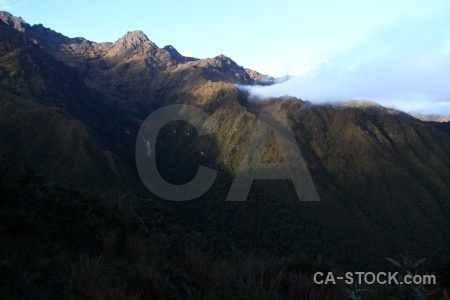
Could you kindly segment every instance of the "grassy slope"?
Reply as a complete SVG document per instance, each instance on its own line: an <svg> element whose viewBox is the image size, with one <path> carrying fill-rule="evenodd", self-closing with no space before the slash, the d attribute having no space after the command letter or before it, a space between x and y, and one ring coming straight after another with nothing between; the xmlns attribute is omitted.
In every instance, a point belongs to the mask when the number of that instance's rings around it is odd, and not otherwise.
<svg viewBox="0 0 450 300"><path fill-rule="evenodd" d="M105 108L101 108L99 101L80 80L75 70L61 62L55 60L40 49L24 35L18 33L2 24L1 34L0 83L2 90L0 94L0 117L2 143L0 151L8 156L11 161L18 165L25 162L30 163L41 172L45 173L49 178L66 184L71 183L87 189L110 188L124 189L123 181L128 172L119 158L110 150L115 140L106 141L106 136L117 130L110 120L116 117ZM119 123L126 125L128 121L124 120Z"/></svg>
<svg viewBox="0 0 450 300"><path fill-rule="evenodd" d="M246 251L284 255L306 251L336 259L342 265L361 268L380 267L384 256L400 251L409 246L420 256L429 256L436 260L449 258L445 247L449 239L448 201L449 187L449 139L447 135L422 122L381 112L370 112L360 108L304 107L302 101L285 102L298 141L322 200L319 204L298 202L291 183L287 181L256 182L247 203L225 203L225 198L255 123L258 109L247 102L247 95L240 93L230 81L234 76L226 73L227 60L221 58L183 63L171 62L171 67L164 67L163 52L156 50L161 56L144 59L141 51L134 61L132 52L117 53L110 59L111 67L92 61L88 71L83 64L80 70L89 89L101 95L100 102L107 111L102 112L89 101L80 103L76 102L72 92L63 97L30 97L32 91L39 95L42 86L38 77L30 77L28 81L19 74L15 82L24 82L7 88L15 91L18 101L32 100L32 104L58 105L67 102L68 111L90 129L74 131L88 132L96 137L101 136L107 146L119 145L113 150L129 168L133 169L134 138L140 123L153 109L172 103L184 103L196 105L209 113L218 125L216 134L207 138L190 140L181 137L186 130L181 124L176 135L167 127L160 137L165 143L160 152L161 164L168 177L177 180L190 180L198 162L220 171L219 178L207 195L195 201L176 205L181 212L207 226L220 238L228 238ZM98 166L96 156L87 156L93 159L89 184L101 186L100 179L112 170L105 171L103 162ZM266 160L277 160L280 156L272 144ZM33 53L24 66L31 68L34 55L44 55L42 51ZM65 84L56 81L51 86L60 89ZM84 153L82 148L74 153L67 153L68 157ZM66 174L80 181L80 173ZM180 167L182 160L196 163ZM207 154L200 159L197 154L201 151ZM10 58L11 65L21 60ZM51 168L46 166L45 171L53 175ZM33 141L32 145L44 145L39 141ZM133 181L131 185L135 189L140 187ZM83 157L71 161L85 161ZM15 118L12 124L21 124ZM71 136L70 141L78 139Z"/></svg>

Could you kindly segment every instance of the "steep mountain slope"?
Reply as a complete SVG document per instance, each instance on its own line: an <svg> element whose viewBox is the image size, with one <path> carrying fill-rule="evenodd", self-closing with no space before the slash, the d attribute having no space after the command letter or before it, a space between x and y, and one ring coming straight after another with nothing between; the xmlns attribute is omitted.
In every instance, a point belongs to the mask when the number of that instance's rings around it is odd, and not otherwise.
<svg viewBox="0 0 450 300"><path fill-rule="evenodd" d="M199 164L218 170L219 176L211 189L199 199L185 203L163 202L210 229L212 234L231 241L240 248L250 252L281 256L302 252L321 253L346 267L375 270L383 267L383 258L408 247L418 256L428 256L433 262L450 259L447 246L450 239L450 206L447 198L450 193L450 138L446 125L440 127L385 108L368 106L354 107L314 106L299 99L287 98L258 103L251 102L247 94L236 88L235 84L252 84L263 77L244 69L224 55L201 60L183 57L171 45L160 49L140 31L130 32L114 43L94 43L80 38L70 39L40 25L30 26L19 19L3 13L0 65L2 91L2 148L18 162L30 161L53 180L74 180L84 187L99 188L125 182L130 191L138 193L142 187L135 171L134 150L138 129L144 119L157 108L174 103L195 105L208 113L217 125L215 134L199 138L194 129L183 122L173 122L164 127L155 144L158 167L164 178L175 183L188 182L195 174ZM255 180L247 201L238 203L225 201L262 107L270 104L286 114L322 201L313 203L300 202L290 180ZM272 138L262 161L277 162L282 161L282 150Z"/></svg>
<svg viewBox="0 0 450 300"><path fill-rule="evenodd" d="M45 27L40 24L31 26L21 19L6 12L0 12L0 19L14 28L27 34L41 48L56 58L77 69L90 87L103 93L121 100L139 102L146 102L154 100L154 90L161 85L160 81L166 78L168 73L174 77L182 77L198 68L207 72L218 80L224 80L244 84L250 84L254 82L246 70L224 55L202 60L182 56L174 47L169 45L163 48L159 48L141 31L128 32L121 38L113 43L95 43L82 38L70 38Z"/></svg>
<svg viewBox="0 0 450 300"><path fill-rule="evenodd" d="M128 172L126 167L120 168L120 159L108 150L107 142L90 129L114 116L107 116L108 110L99 106L94 96L78 77L76 70L56 60L40 49L27 37L0 21L0 69L1 141L0 151L15 164L27 162L32 163L37 169L53 179L57 179L64 183L72 183L92 188L115 186L120 189ZM100 117L98 111L106 114Z"/></svg>
<svg viewBox="0 0 450 300"><path fill-rule="evenodd" d="M292 127L321 199L319 203L300 202L290 181L256 180L246 203L231 203L225 201L232 180L252 132L256 117L240 107L222 107L212 115L233 116L222 119L218 116L217 149L210 149L207 153L219 152L218 166L223 176L202 200L172 205L182 209L248 251L273 253L284 255L298 251L309 251L331 257L343 264L373 269L382 264L383 257L409 247L415 253L438 260L447 258L446 244L450 241L448 196L450 192L449 172L450 168L450 141L449 136L427 124L407 116L392 116L388 110L378 110L375 115L371 110L325 106L310 107L304 101L287 99L273 104L284 108L289 115ZM176 147L171 144L171 153L165 139L162 158L183 154L182 143ZM268 162L281 160L281 153L269 149L266 153ZM178 128L176 134L182 135L182 131ZM174 145L179 138L172 137ZM254 111L255 105L247 104ZM272 144L267 147L277 148Z"/></svg>

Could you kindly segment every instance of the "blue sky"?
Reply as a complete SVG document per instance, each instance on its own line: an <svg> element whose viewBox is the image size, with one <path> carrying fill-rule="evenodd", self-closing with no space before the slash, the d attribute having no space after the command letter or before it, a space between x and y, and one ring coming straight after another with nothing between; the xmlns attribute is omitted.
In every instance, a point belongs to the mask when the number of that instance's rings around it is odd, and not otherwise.
<svg viewBox="0 0 450 300"><path fill-rule="evenodd" d="M230 1L208 1L204 0L180 1L169 0L163 1L105 1L67 0L63 1L43 0L0 0L0 8L22 17L30 24L40 23L70 37L82 36L93 41L114 41L130 30L143 30L151 40L161 47L171 44L181 52L187 52L198 58L212 57L222 53L230 57L241 65L255 69L261 72L279 76L289 73L294 73L313 67L340 52L352 47L376 30L393 22L405 15L418 14L434 10L444 5L447 1L386 1L382 0L374 1L254 1L250 0Z"/></svg>
<svg viewBox="0 0 450 300"><path fill-rule="evenodd" d="M274 95L289 93L299 97L319 101L330 94L317 92L331 80L334 86L343 86L343 88L330 88L335 98L369 98L379 101L399 97L423 98L425 93L431 99L449 99L450 90L444 87L445 83L444 77L450 78L447 55L450 51L450 25L446 20L450 13L450 2L446 0L348 1L266 1L262 0L218 1L195 0L187 1L107 1L0 0L0 9L21 17L31 24L41 23L70 37L81 36L97 42L108 41L113 42L130 30L143 30L151 40L161 47L171 44L181 52L199 58L213 57L221 53L230 57L239 64L270 75L305 74L302 78L312 87L316 86L315 92L307 93L302 89L301 81L290 83L291 87L279 86ZM387 89L389 93L372 92L398 80L401 88L397 90L392 83ZM426 87L417 93L417 82L431 77ZM348 86L357 84L362 86L361 90L354 91ZM387 68L388 64L396 70L395 74ZM412 76L415 72L424 73L420 76ZM379 85L367 83L380 80ZM367 78L366 82L359 78Z"/></svg>

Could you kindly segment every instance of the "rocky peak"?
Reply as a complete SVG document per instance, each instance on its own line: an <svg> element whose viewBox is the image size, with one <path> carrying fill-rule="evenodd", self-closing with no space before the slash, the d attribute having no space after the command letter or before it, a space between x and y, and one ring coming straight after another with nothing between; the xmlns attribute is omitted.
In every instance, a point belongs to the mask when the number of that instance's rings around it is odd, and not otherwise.
<svg viewBox="0 0 450 300"><path fill-rule="evenodd" d="M233 63L235 64L235 62L233 61L228 57L222 54L219 55L215 57L214 56L214 60L230 65Z"/></svg>
<svg viewBox="0 0 450 300"><path fill-rule="evenodd" d="M251 84L254 82L247 73L244 68L240 66L230 58L222 54L211 58L209 58L200 60L193 63L202 67L207 70L215 72L216 79L220 77L220 80L225 80L229 82L243 84ZM208 72L209 75L214 73Z"/></svg>
<svg viewBox="0 0 450 300"><path fill-rule="evenodd" d="M0 11L0 20L1 20L18 31L25 32L26 29L30 28L30 25L25 22L22 18L13 16L13 15L5 11Z"/></svg>
<svg viewBox="0 0 450 300"><path fill-rule="evenodd" d="M177 57L177 58L182 56L172 45L168 45L163 48L163 49L170 53L171 56Z"/></svg>
<svg viewBox="0 0 450 300"><path fill-rule="evenodd" d="M168 45L163 48L163 49L169 53L171 59L176 61L180 63L183 63L189 61L196 61L197 59L190 57L186 57L181 54L171 45Z"/></svg>
<svg viewBox="0 0 450 300"><path fill-rule="evenodd" d="M128 31L125 35L124 37L129 40L132 41L144 43L145 42L150 41L143 31L139 30L134 30L136 31Z"/></svg>
<svg viewBox="0 0 450 300"><path fill-rule="evenodd" d="M245 71L256 84L263 85L267 85L274 84L275 82L275 78L271 76L257 72L257 71L247 68L245 68Z"/></svg>
<svg viewBox="0 0 450 300"><path fill-rule="evenodd" d="M157 48L155 44L149 40L147 36L142 31L138 30L134 31L129 31L122 37L117 41L114 43L118 46L122 48L135 50L136 49L143 46L148 46Z"/></svg>
<svg viewBox="0 0 450 300"><path fill-rule="evenodd" d="M207 59L210 64L214 67L218 68L230 69L240 70L241 68L240 66L236 64L233 60L226 56L222 54L219 55L211 59Z"/></svg>

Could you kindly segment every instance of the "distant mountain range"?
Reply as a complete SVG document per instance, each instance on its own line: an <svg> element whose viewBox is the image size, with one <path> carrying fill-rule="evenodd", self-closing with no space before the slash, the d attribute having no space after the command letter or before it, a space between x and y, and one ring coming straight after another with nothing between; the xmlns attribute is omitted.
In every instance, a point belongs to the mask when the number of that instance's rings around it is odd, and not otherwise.
<svg viewBox="0 0 450 300"><path fill-rule="evenodd" d="M158 199L146 190L137 174L134 155L137 133L144 119L154 110L170 104L188 104L200 107L218 123L216 134L199 138L192 127L182 122L175 122L163 128L155 145L159 171L168 181L179 183L188 182L195 174L199 164L218 170L218 178L209 192L194 201L175 203L161 200L162 204L176 210L214 235L228 241L243 251L279 257L304 251L329 258L345 269L383 269L384 256L392 256L407 248L417 255L427 257L435 264L450 260L450 122L425 122L401 112L374 105L313 105L300 99L284 97L256 104L251 102L247 93L238 89L234 85L272 84L281 80L242 67L224 55L203 59L182 56L173 46L158 47L141 31L128 32L114 43L97 43L81 38L69 38L41 25L30 26L25 21L6 12L0 12L0 152L14 167L28 163L52 182L77 186L83 190L127 193ZM285 112L322 201L313 203L300 202L290 180L256 180L246 203L230 203L225 200L262 107L267 104ZM269 142L263 161L281 161L282 155L274 139Z"/></svg>
<svg viewBox="0 0 450 300"><path fill-rule="evenodd" d="M419 119L424 121L443 122L450 122L450 116L448 115L429 114L422 114L418 113L416 114L411 114L415 117Z"/></svg>

